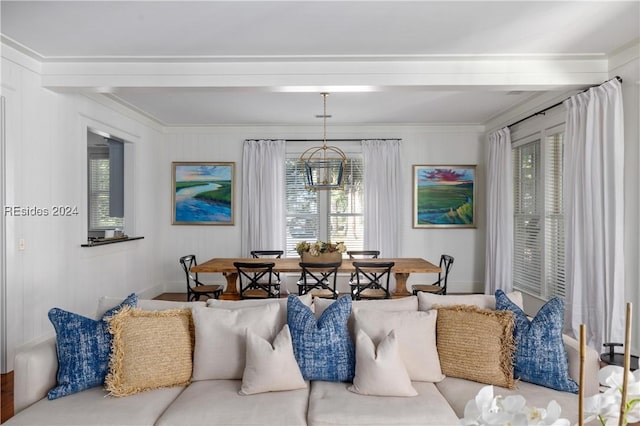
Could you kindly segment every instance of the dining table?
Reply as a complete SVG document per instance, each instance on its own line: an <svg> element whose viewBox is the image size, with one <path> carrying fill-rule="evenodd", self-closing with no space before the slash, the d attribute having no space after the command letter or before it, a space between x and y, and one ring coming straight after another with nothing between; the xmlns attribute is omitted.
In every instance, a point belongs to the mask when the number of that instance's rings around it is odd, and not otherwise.
<svg viewBox="0 0 640 426"><path fill-rule="evenodd" d="M227 283L226 287L220 298L224 300L239 300L240 296L237 287L238 272L233 262L262 263L266 262L274 263L273 271L281 273L301 273L300 258L296 257L278 259L274 258L267 259L261 258L213 258L190 268L193 273L221 273L225 276ZM394 262L392 269L396 282L396 287L392 295L393 299L412 295L405 286L411 273L441 273L440 267L422 258L403 258L354 259L343 259L338 271L340 273L351 273L356 272L352 262Z"/></svg>

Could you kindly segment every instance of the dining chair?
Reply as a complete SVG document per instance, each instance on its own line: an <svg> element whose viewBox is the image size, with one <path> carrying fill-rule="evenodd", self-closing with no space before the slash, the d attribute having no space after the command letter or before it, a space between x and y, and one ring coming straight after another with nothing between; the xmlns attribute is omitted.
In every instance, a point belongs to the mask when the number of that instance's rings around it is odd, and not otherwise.
<svg viewBox="0 0 640 426"><path fill-rule="evenodd" d="M380 250L352 250L347 252L348 257L349 255L349 259L355 260L356 259L377 259L380 254ZM351 292L353 295L353 288L356 284L355 271L350 274L349 284L351 288Z"/></svg>
<svg viewBox="0 0 640 426"><path fill-rule="evenodd" d="M448 277L451 270L454 259L451 255L442 254L440 259L439 266L441 270L438 274L438 279L434 283L426 285L413 285L413 295L417 295L417 293L421 291L435 294L446 295Z"/></svg>
<svg viewBox="0 0 640 426"><path fill-rule="evenodd" d="M275 258L280 259L285 252L282 250L252 250L250 253L253 258ZM278 282L282 282L281 281L280 273L274 271L273 274L276 278Z"/></svg>
<svg viewBox="0 0 640 426"><path fill-rule="evenodd" d="M338 299L338 292L336 287L338 270L342 262L330 262L326 263L314 262L300 262L299 264L302 269L302 274L300 279L297 284L298 286L298 295L303 295L311 292L314 296L334 299Z"/></svg>
<svg viewBox="0 0 640 426"><path fill-rule="evenodd" d="M251 263L253 262L235 262L233 263L237 270L240 289L240 299L271 298L280 298L280 281L274 278L273 268L276 264L272 262Z"/></svg>
<svg viewBox="0 0 640 426"><path fill-rule="evenodd" d="M179 261L186 276L187 290L187 301L199 301L201 296L218 299L222 293L223 289L223 285L208 285L201 282L198 277L198 273L192 273L191 268L197 265L196 255L187 255L180 257Z"/></svg>
<svg viewBox="0 0 640 426"><path fill-rule="evenodd" d="M395 265L395 262L387 262L355 261L352 263L355 268L355 282L351 287L351 296L353 300L370 299L390 298L389 285L392 267Z"/></svg>

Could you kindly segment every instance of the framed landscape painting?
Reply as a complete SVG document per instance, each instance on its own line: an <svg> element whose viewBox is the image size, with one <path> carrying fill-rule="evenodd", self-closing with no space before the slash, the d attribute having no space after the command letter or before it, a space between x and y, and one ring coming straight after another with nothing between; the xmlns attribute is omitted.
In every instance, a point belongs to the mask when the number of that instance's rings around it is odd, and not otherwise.
<svg viewBox="0 0 640 426"><path fill-rule="evenodd" d="M172 224L177 225L234 225L234 162L172 162L172 169Z"/></svg>
<svg viewBox="0 0 640 426"><path fill-rule="evenodd" d="M471 228L476 227L476 165L439 166L431 165L413 165L413 228Z"/></svg>

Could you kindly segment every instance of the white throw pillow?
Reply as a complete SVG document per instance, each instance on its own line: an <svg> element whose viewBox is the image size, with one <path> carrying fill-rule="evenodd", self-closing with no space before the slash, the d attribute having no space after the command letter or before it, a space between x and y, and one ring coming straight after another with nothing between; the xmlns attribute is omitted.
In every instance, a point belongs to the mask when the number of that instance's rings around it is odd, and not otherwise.
<svg viewBox="0 0 640 426"><path fill-rule="evenodd" d="M349 391L364 395L405 397L418 395L413 385L400 355L398 342L394 329L376 347L370 337L363 331L359 329L356 340L356 359L355 376L353 380L353 385L348 387Z"/></svg>
<svg viewBox="0 0 640 426"><path fill-rule="evenodd" d="M246 334L247 330L269 341L274 339L279 330L277 326L279 321L280 309L279 304L271 303L266 305L232 310L228 309L213 309L205 307L197 307L192 310L195 329L194 365L192 380L227 379L241 379L245 368L246 348Z"/></svg>
<svg viewBox="0 0 640 426"><path fill-rule="evenodd" d="M273 341L273 345L268 341L248 330L246 336L246 363L239 395L251 395L266 392L302 389L307 387L295 358L293 350L292 339L288 325L285 325Z"/></svg>
<svg viewBox="0 0 640 426"><path fill-rule="evenodd" d="M420 311L427 311L437 306L472 305L476 306L482 309L490 309L495 310L496 303L495 296L482 294L454 295L437 295L424 292L419 292L417 296ZM523 302L522 293L518 291L514 291L506 294L509 299L523 310Z"/></svg>
<svg viewBox="0 0 640 426"><path fill-rule="evenodd" d="M436 344L436 329L437 311L421 312L383 311L363 309L354 309L356 336L359 330L363 330L375 342L380 342L394 329L399 343L400 355L404 363L410 378L415 381L439 382L445 378L441 369Z"/></svg>
<svg viewBox="0 0 640 426"><path fill-rule="evenodd" d="M181 301L172 301L149 299L138 299L136 307L146 311L157 311L173 309L193 308L199 306L206 306L205 301L195 301L191 302ZM106 311L122 303L122 298L104 296L99 299L96 317L97 320L102 317Z"/></svg>

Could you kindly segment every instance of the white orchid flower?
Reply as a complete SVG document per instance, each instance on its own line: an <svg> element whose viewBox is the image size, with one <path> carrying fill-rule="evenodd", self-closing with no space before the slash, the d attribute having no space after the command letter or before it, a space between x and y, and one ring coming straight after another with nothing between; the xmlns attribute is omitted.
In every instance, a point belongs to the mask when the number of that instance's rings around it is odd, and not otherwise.
<svg viewBox="0 0 640 426"><path fill-rule="evenodd" d="M624 368L617 366L607 366L600 370L598 377L600 383L610 387L603 393L585 398L585 423L597 418L602 426L617 426L619 423L620 411L620 407L622 400L622 392ZM634 423L640 421L640 370L636 370L634 373L629 372L627 386L626 405L624 409L624 415L623 424Z"/></svg>
<svg viewBox="0 0 640 426"><path fill-rule="evenodd" d="M527 407L525 398L519 395L511 395L506 397L494 396L493 386L484 386L478 393L475 398L466 404L463 417L460 421L460 425L467 426L524 426L533 425L556 426L570 426L570 422L566 419L560 419L561 406L552 400L546 408Z"/></svg>

